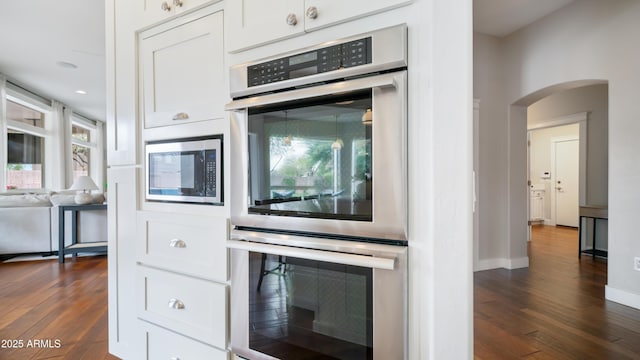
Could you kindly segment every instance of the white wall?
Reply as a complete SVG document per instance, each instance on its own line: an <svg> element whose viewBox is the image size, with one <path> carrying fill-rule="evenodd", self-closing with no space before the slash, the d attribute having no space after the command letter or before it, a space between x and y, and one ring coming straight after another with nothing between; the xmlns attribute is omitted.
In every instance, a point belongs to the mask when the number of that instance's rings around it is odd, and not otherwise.
<svg viewBox="0 0 640 360"><path fill-rule="evenodd" d="M506 266L508 262L507 231L508 197L504 191L507 187L507 154L506 150L507 128L507 109L504 88L504 75L501 70L503 61L501 53L501 43L500 39L474 32L474 85L474 98L479 99L479 131L477 135L478 162L475 166L478 182L477 206L478 210L478 237L476 243L478 257L475 261L474 270L480 270Z"/></svg>
<svg viewBox="0 0 640 360"><path fill-rule="evenodd" d="M609 174L608 193L609 215L609 252L607 298L640 308L640 272L633 271L633 256L640 256L640 243L637 239L637 220L640 216L640 190L637 185L640 181L640 163L637 159L640 152L640 113L638 109L638 95L640 91L640 48L636 45L640 34L640 2L632 0L582 0L574 3L511 35L505 39L502 48L507 99L506 103L494 106L529 105L556 90L576 86L578 81L591 80L595 83L609 81L609 158L608 162ZM526 137L513 131L507 139L494 138L510 153L520 151L525 145ZM511 209L526 208L526 200L511 191L508 195ZM525 163L510 162L510 168L502 175L519 174L525 170ZM507 243L518 245L527 234L511 233ZM508 126L519 127L513 122L522 122L527 116L519 116L508 121ZM502 191L491 195L501 198L506 194Z"/></svg>

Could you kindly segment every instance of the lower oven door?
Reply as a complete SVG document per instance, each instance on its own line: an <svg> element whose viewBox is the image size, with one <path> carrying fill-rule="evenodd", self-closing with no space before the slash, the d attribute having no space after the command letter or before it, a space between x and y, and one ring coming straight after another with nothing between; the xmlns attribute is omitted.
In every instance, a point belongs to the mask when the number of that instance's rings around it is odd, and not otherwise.
<svg viewBox="0 0 640 360"><path fill-rule="evenodd" d="M287 240L297 246L280 245L282 239L277 236L239 236L227 243L232 255L231 327L231 343L233 352L248 359L373 359L405 359L406 346L406 247L400 246L357 243L326 239L322 240L287 236ZM305 248L297 247L304 242Z"/></svg>

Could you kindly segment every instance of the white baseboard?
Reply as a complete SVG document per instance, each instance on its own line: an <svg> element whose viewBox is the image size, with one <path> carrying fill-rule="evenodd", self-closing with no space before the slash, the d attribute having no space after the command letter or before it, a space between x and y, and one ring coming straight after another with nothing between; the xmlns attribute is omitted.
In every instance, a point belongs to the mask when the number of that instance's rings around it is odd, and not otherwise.
<svg viewBox="0 0 640 360"><path fill-rule="evenodd" d="M527 256L522 258L512 259L501 258L491 259L478 260L474 267L474 271L481 271L494 269L503 268L510 270L521 268L525 268L529 266L529 260Z"/></svg>
<svg viewBox="0 0 640 360"><path fill-rule="evenodd" d="M640 309L640 295L628 292L605 285L605 299L627 306L632 307L636 309Z"/></svg>

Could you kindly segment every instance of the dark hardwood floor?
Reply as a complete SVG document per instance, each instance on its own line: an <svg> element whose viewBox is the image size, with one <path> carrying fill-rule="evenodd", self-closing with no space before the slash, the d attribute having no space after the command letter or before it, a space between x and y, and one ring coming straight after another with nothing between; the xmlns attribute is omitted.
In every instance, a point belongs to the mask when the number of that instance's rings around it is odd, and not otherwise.
<svg viewBox="0 0 640 360"><path fill-rule="evenodd" d="M105 255L93 257L79 257L61 264L54 260L29 261L0 264L0 346L0 359L20 360L25 359L118 359L108 354L107 278L107 263Z"/></svg>
<svg viewBox="0 0 640 360"><path fill-rule="evenodd" d="M593 259L585 254L578 260L577 229L535 225L529 245L530 268L509 271L501 269L475 273L474 309L475 337L475 359L640 359L640 311L604 300L604 289L607 282L606 274L607 264L605 260Z"/></svg>
<svg viewBox="0 0 640 360"><path fill-rule="evenodd" d="M604 287L606 283L606 261L596 260L584 255L580 261L577 256L577 231L573 228L535 227L529 249L530 265L529 269L483 271L475 274L475 359L640 359L640 311L604 300ZM0 264L0 342L0 359L118 359L108 354L107 301L107 262L104 256L83 257L60 264L55 260L8 263ZM21 340L23 344L21 349L7 347Z"/></svg>

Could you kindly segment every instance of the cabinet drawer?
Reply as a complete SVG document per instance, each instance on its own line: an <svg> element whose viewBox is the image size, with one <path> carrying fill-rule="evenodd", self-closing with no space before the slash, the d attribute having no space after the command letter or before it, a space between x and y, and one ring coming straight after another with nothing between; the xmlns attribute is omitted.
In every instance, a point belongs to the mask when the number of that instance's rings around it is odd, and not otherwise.
<svg viewBox="0 0 640 360"><path fill-rule="evenodd" d="M141 263L207 279L224 282L228 280L227 251L226 245L227 231L226 218L220 217L142 211L138 213L138 239L137 260Z"/></svg>
<svg viewBox="0 0 640 360"><path fill-rule="evenodd" d="M220 360L229 360L229 354L225 351L207 345L145 322L141 322L145 335L147 353L145 359L152 360L180 359L181 360L199 360L203 359Z"/></svg>
<svg viewBox="0 0 640 360"><path fill-rule="evenodd" d="M227 337L227 287L224 285L138 265L137 272L138 283L136 287L138 292L138 316L142 319L173 330L179 333L222 349L226 349Z"/></svg>

